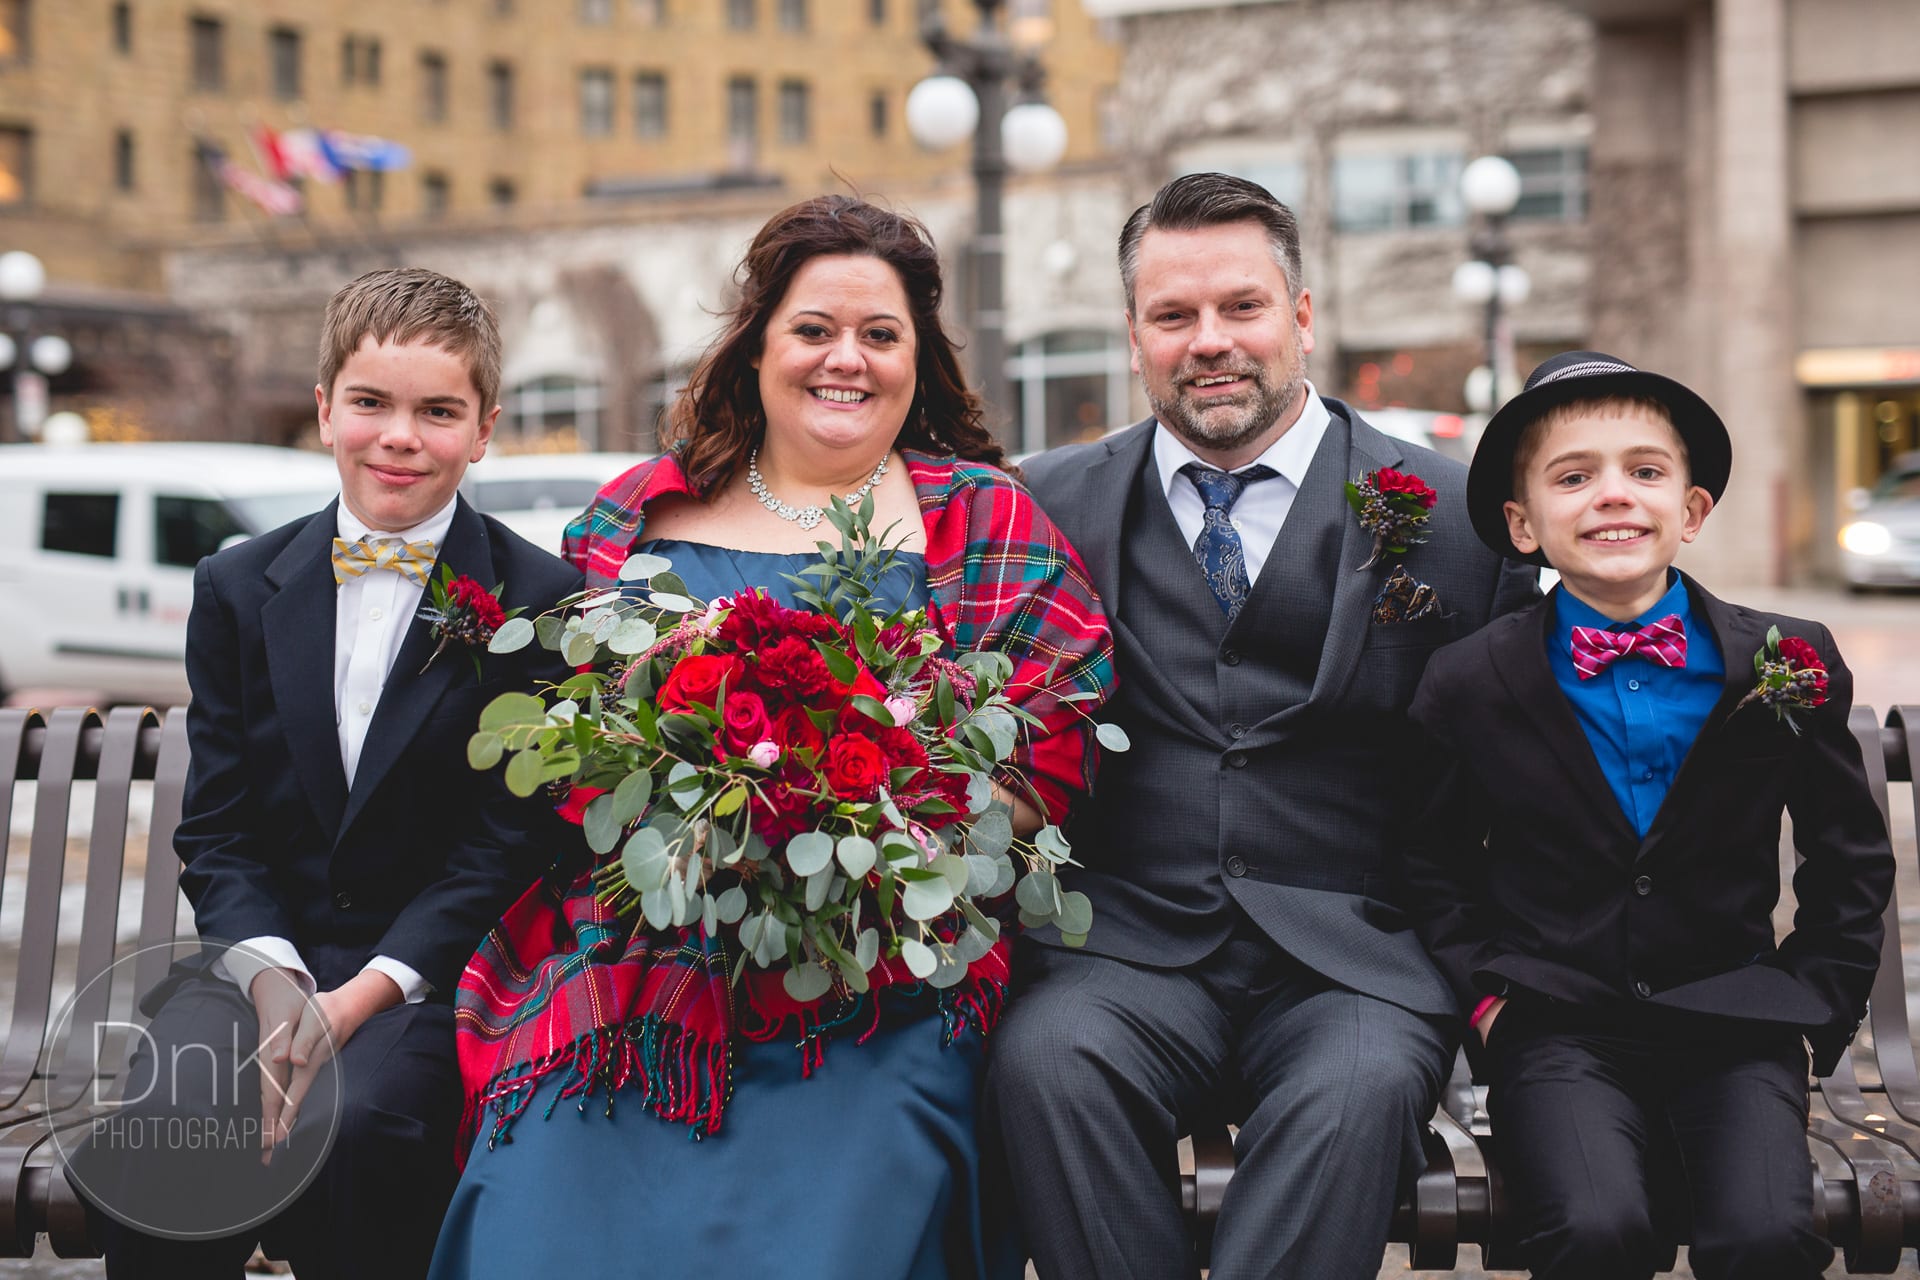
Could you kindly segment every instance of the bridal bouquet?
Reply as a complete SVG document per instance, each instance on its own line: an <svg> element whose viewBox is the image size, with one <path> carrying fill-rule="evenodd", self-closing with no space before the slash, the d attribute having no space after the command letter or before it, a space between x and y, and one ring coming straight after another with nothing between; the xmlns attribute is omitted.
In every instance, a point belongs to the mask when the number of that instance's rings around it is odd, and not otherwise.
<svg viewBox="0 0 1920 1280"><path fill-rule="evenodd" d="M637 553L621 569L621 587L582 593L541 618L505 621L488 647L506 653L538 640L580 671L546 698L506 693L487 706L468 752L474 768L490 769L506 757L505 782L519 796L562 783L595 855L595 893L635 928L694 928L734 946L733 981L750 965L781 972L786 994L807 1003L836 988L862 993L901 967L937 989L957 985L1000 936L992 901L1012 891L1024 925L1057 925L1068 944L1083 942L1093 920L1086 895L1062 890L1054 869L1071 861L1069 844L1054 825L1020 841L994 785L1021 786L1005 765L1022 730L1039 722L1006 695L1013 662L995 651L948 655L924 610L888 609L875 593L895 554L870 534L871 498L855 510L836 500L829 517L842 542L819 544L822 560L792 580L804 609L788 609L755 589L706 603L691 597L664 557ZM1127 748L1118 726L1097 727L1107 750Z"/></svg>

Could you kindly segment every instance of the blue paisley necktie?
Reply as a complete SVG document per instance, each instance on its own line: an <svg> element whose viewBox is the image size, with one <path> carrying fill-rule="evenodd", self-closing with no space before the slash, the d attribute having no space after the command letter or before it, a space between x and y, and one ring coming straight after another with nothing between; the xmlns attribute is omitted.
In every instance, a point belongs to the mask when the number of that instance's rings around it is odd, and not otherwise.
<svg viewBox="0 0 1920 1280"><path fill-rule="evenodd" d="M1242 542L1228 515L1247 484L1276 477L1278 472L1262 464L1231 473L1190 462L1181 469L1198 491L1205 505L1202 529L1194 545L1193 552L1221 609L1232 620L1247 600L1249 585Z"/></svg>

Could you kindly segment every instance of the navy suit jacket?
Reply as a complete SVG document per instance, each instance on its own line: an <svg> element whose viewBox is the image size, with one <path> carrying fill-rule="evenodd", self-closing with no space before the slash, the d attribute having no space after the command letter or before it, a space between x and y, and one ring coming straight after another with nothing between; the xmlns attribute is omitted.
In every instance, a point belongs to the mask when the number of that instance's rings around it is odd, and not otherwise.
<svg viewBox="0 0 1920 1280"><path fill-rule="evenodd" d="M335 506L205 559L198 565L188 636L190 770L174 846L184 864L181 880L202 938L231 942L268 934L292 941L324 991L352 977L376 954L410 965L433 986L433 999L449 1000L467 959L506 906L579 838L540 796L523 802L506 791L499 773L472 770L464 749L485 705L503 691L528 690L570 674L556 655L535 644L512 655L481 654L481 676L457 642L421 673L433 649L429 624L416 617L403 638L367 735L352 788L345 782L334 709L335 587L328 553L337 529ZM460 501L438 562L502 592L505 606L539 614L582 584L580 573Z"/></svg>

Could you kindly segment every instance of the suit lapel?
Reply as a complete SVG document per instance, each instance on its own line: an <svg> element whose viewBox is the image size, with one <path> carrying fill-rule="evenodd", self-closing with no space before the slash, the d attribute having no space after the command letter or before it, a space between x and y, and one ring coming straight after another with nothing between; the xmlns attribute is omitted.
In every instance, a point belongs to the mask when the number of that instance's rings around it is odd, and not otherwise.
<svg viewBox="0 0 1920 1280"><path fill-rule="evenodd" d="M1120 610L1122 540L1127 509L1141 468L1148 465L1155 423L1150 418L1105 443L1107 451L1087 468L1080 494L1087 505L1083 525L1087 536L1074 542L1110 618L1117 617Z"/></svg>
<svg viewBox="0 0 1920 1280"><path fill-rule="evenodd" d="M1566 770L1574 793L1582 798L1602 821L1614 827L1614 836L1638 844L1638 838L1619 805L1571 705L1554 676L1547 657L1547 646L1553 639L1557 614L1556 591L1534 607L1538 624L1503 627L1490 637L1489 654L1497 675Z"/></svg>
<svg viewBox="0 0 1920 1280"><path fill-rule="evenodd" d="M1325 510L1320 518L1340 520L1343 528L1339 566L1326 638L1308 704L1323 703L1338 697L1350 682L1365 642L1374 597L1387 570L1360 571L1372 549L1372 543L1345 501L1345 481L1378 468L1399 465L1404 455L1394 441L1357 419L1347 418L1348 444L1343 466L1325 487L1332 500L1321 499L1317 505ZM1319 475L1325 458L1317 456L1307 479L1317 483L1327 478ZM1329 405L1338 423L1343 417Z"/></svg>
<svg viewBox="0 0 1920 1280"><path fill-rule="evenodd" d="M279 719L298 778L319 823L330 839L338 837L347 793L334 701L335 609L336 589L329 560L330 545L337 531L336 502L314 516L267 568L266 578L278 589L260 610L269 676Z"/></svg>
<svg viewBox="0 0 1920 1280"><path fill-rule="evenodd" d="M474 680L469 654L460 645L451 646L428 665L434 646L430 624L415 614L396 655L367 733L339 829L342 837L398 761L442 696L457 680ZM462 497L458 502L453 520L429 581L438 580L442 565L451 565L456 576L471 576L490 588L495 585L489 540L483 522ZM422 606L430 599L423 593Z"/></svg>

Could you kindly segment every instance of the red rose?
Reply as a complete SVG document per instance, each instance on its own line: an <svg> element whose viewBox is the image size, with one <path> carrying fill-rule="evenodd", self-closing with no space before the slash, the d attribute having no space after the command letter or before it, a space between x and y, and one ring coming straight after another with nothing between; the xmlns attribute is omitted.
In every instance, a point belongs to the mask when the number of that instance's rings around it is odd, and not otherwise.
<svg viewBox="0 0 1920 1280"><path fill-rule="evenodd" d="M846 733L833 736L828 745L825 772L828 783L835 793L844 799L854 800L869 799L887 778L887 763L879 747L871 739L859 734Z"/></svg>
<svg viewBox="0 0 1920 1280"><path fill-rule="evenodd" d="M792 706L773 717L770 736L785 751L800 751L811 752L816 760L826 748L826 734L813 722L804 707Z"/></svg>
<svg viewBox="0 0 1920 1280"><path fill-rule="evenodd" d="M797 697L809 699L819 694L833 683L825 662L809 641L797 636L788 636L761 650L755 657L756 672L761 683L770 690L789 690Z"/></svg>
<svg viewBox="0 0 1920 1280"><path fill-rule="evenodd" d="M713 708L718 704L720 686L737 687L745 668L738 658L728 655L693 655L680 658L658 691L656 701L661 712L686 712L695 705Z"/></svg>
<svg viewBox="0 0 1920 1280"><path fill-rule="evenodd" d="M1417 476L1390 468L1382 468L1374 476L1375 487L1382 495L1404 494L1419 502L1422 507L1432 508L1437 500L1437 493Z"/></svg>
<svg viewBox="0 0 1920 1280"><path fill-rule="evenodd" d="M856 695L867 695L883 702L887 695L887 690L867 668L856 659L857 669L854 680L850 684L832 680L831 689L836 702L842 705Z"/></svg>
<svg viewBox="0 0 1920 1280"><path fill-rule="evenodd" d="M722 740L728 751L735 754L744 755L756 744L771 738L773 725L763 700L759 695L751 692L728 692L723 710Z"/></svg>
<svg viewBox="0 0 1920 1280"><path fill-rule="evenodd" d="M750 801L754 830L771 845L776 847L794 835L813 828L812 816L818 801L810 792L810 782L795 780L794 776L782 776L771 780L755 790Z"/></svg>
<svg viewBox="0 0 1920 1280"><path fill-rule="evenodd" d="M1814 707L1822 706L1826 700L1828 680L1825 663L1818 650L1807 641L1798 637L1784 637L1779 644L1780 656L1791 671L1816 673L1809 677L1810 690L1807 697L1807 705Z"/></svg>
<svg viewBox="0 0 1920 1280"><path fill-rule="evenodd" d="M479 622L489 631L497 629L506 619L504 610L493 593L472 578L463 576L454 579L448 589L450 604L456 608L463 606L471 608Z"/></svg>

